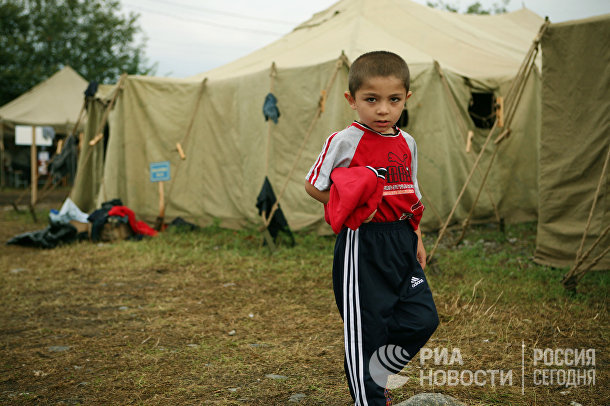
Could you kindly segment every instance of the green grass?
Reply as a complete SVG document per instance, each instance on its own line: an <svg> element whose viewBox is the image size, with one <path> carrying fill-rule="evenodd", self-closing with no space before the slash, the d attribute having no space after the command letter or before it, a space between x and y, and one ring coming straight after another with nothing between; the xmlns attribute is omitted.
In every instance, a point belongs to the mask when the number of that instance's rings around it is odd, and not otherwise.
<svg viewBox="0 0 610 406"><path fill-rule="evenodd" d="M86 404L245 404L268 405L286 404L293 393L305 393L304 405L348 405L350 400L343 371L342 327L332 292L331 269L334 237L301 232L295 234L296 246L280 245L273 253L261 245L262 238L256 230L232 231L213 226L194 232L167 231L151 239L96 244L81 242L45 251L9 246L0 247L0 305L11 310L0 315L0 354L3 358L0 382L0 403L27 404L34 402L54 404L69 399ZM527 386L523 397L518 381L514 387L436 386L407 385L392 392L396 403L422 391L444 392L472 405L496 404L541 405L569 404L571 400L584 404L604 404L608 391L608 288L608 272L591 272L579 283L577 295L567 292L559 282L565 270L536 265L531 259L535 244L535 224L508 225L504 234L491 225L471 227L464 243L454 248L450 243L457 233L450 232L426 270L442 323L427 346L460 348L464 361L463 369L520 369L522 341L529 348L597 348L597 386L571 388L568 396L558 393L566 388ZM29 213L2 212L3 235L43 227L47 224L30 222ZM415 362L404 373L417 378L420 370L437 366ZM46 350L50 345L70 345L72 350L53 354ZM437 235L424 234L425 246L431 247ZM265 378L268 373L288 376L284 381ZM32 374L35 369L48 374L43 377ZM24 268L24 272L10 273L14 268Z"/></svg>

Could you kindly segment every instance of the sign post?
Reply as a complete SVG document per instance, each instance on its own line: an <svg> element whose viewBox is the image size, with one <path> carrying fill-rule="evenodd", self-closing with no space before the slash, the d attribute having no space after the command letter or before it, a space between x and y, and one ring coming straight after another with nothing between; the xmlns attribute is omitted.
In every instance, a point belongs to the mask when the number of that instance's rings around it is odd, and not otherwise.
<svg viewBox="0 0 610 406"><path fill-rule="evenodd" d="M159 184L159 214L156 221L155 226L156 231L162 231L164 224L165 205L164 192L164 181L168 181L171 179L170 174L170 161L164 161L158 162L150 163L150 181Z"/></svg>

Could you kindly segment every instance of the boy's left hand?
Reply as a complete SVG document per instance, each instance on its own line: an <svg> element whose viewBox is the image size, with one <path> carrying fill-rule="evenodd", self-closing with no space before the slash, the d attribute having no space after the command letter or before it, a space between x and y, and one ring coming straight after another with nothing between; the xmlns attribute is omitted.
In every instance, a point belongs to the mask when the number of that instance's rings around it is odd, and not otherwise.
<svg viewBox="0 0 610 406"><path fill-rule="evenodd" d="M422 270L424 270L426 266L426 251L424 246L422 237L421 230L419 227L415 232L418 237L417 250L416 257L422 268Z"/></svg>
<svg viewBox="0 0 610 406"><path fill-rule="evenodd" d="M424 270L426 266L426 252L425 248L421 239L418 240L417 255L417 259L420 264L422 268L422 270Z"/></svg>

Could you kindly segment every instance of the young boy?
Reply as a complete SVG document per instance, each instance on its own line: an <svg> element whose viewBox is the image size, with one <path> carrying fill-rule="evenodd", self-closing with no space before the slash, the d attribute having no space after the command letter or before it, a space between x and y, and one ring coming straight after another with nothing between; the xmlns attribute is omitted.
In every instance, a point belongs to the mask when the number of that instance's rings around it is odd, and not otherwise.
<svg viewBox="0 0 610 406"><path fill-rule="evenodd" d="M357 405L386 405L384 391L385 381L378 378L380 365L388 370L386 376L400 371L428 340L439 324L434 302L423 271L426 265L426 255L418 225L423 211L417 180L417 152L415 139L395 126L409 97L410 76L407 64L399 55L384 51L376 51L362 55L353 62L349 74L349 91L345 93L345 97L360 119L343 130L333 134L327 139L317 160L306 177L305 188L309 195L326 205L330 200L331 174L338 167L350 168L366 166L386 169L387 173L381 201L370 217L355 230L344 227L337 236L333 264L333 283L336 301L344 324L345 368L351 395Z"/></svg>

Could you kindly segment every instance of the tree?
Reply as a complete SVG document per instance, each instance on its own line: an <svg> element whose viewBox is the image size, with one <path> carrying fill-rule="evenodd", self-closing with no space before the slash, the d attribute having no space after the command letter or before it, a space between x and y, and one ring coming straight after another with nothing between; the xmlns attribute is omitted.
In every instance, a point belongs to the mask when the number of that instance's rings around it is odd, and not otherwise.
<svg viewBox="0 0 610 406"><path fill-rule="evenodd" d="M510 0L501 0L501 3L495 3L490 6L490 9L484 9L481 3L477 1L469 6L468 6L464 14L477 14L484 15L506 13L507 9L506 7ZM459 7L451 4L446 3L442 0L440 0L437 2L426 1L429 7L437 8L456 13L459 12Z"/></svg>
<svg viewBox="0 0 610 406"><path fill-rule="evenodd" d="M95 80L100 83L114 83L121 73L136 74L153 74L157 65L150 65L144 54L145 39L137 40L142 31L137 22L139 15L132 13L122 15L119 0L0 0L0 105L4 104L50 76L63 67L69 65L89 81Z"/></svg>

